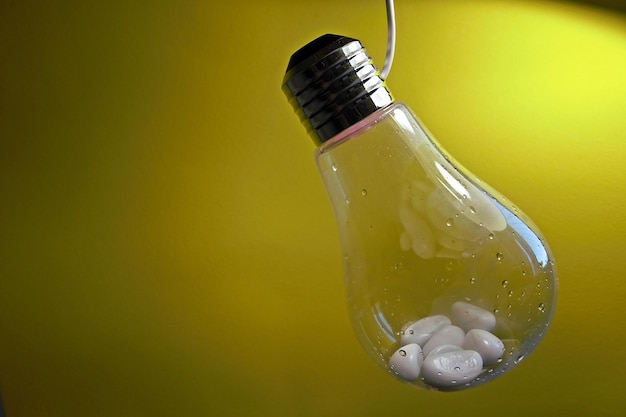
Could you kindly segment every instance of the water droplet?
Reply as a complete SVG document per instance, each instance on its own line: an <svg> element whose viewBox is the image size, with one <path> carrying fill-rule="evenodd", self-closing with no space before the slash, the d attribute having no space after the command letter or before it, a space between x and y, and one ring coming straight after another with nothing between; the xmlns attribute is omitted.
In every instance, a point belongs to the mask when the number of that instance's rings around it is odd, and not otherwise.
<svg viewBox="0 0 626 417"><path fill-rule="evenodd" d="M526 271L524 270L522 270L521 273L524 277L526 275Z"/></svg>
<svg viewBox="0 0 626 417"><path fill-rule="evenodd" d="M502 283L501 282L503 288L509 287L508 286L509 282L507 281L509 280L503 280Z"/></svg>
<svg viewBox="0 0 626 417"><path fill-rule="evenodd" d="M469 209L472 214L476 213L476 209L472 206L470 206Z"/></svg>
<svg viewBox="0 0 626 417"><path fill-rule="evenodd" d="M496 254L496 258L498 262L502 261L503 257L503 254L501 252L497 252Z"/></svg>
<svg viewBox="0 0 626 417"><path fill-rule="evenodd" d="M518 364L525 359L525 355L521 354L523 355L519 355L514 361L515 364Z"/></svg>
<svg viewBox="0 0 626 417"><path fill-rule="evenodd" d="M410 335L413 335L414 334L414 330L412 329L410 329L409 332Z"/></svg>
<svg viewBox="0 0 626 417"><path fill-rule="evenodd" d="M455 371L460 372L461 370L461 368L457 366L457 367L454 368Z"/></svg>
<svg viewBox="0 0 626 417"><path fill-rule="evenodd" d="M488 237L491 241L492 240L494 239L494 235L493 233L489 233Z"/></svg>
<svg viewBox="0 0 626 417"><path fill-rule="evenodd" d="M508 296L511 297L513 296L513 291L512 290L508 292Z"/></svg>
<svg viewBox="0 0 626 417"><path fill-rule="evenodd" d="M446 226L450 227L453 226L454 222L452 218L448 218L445 223L446 225Z"/></svg>
<svg viewBox="0 0 626 417"><path fill-rule="evenodd" d="M451 380L452 385L453 384L456 384L458 382L455 380Z"/></svg>
<svg viewBox="0 0 626 417"><path fill-rule="evenodd" d="M404 350L400 350L399 353L399 355L404 357L405 355L406 357L406 351Z"/></svg>
<svg viewBox="0 0 626 417"><path fill-rule="evenodd" d="M335 172L337 171L337 166L334 164L332 164L331 167L332 171Z"/></svg>
<svg viewBox="0 0 626 417"><path fill-rule="evenodd" d="M471 277L470 280L470 284L475 284L476 280L476 277Z"/></svg>
<svg viewBox="0 0 626 417"><path fill-rule="evenodd" d="M544 303L540 303L538 306L539 311L543 312L541 313L545 312L545 307Z"/></svg>
<svg viewBox="0 0 626 417"><path fill-rule="evenodd" d="M496 308L492 311L496 314L500 311L498 310L500 309Z"/></svg>
<svg viewBox="0 0 626 417"><path fill-rule="evenodd" d="M366 189L365 188L361 190L361 195L363 196L367 196L368 193Z"/></svg>

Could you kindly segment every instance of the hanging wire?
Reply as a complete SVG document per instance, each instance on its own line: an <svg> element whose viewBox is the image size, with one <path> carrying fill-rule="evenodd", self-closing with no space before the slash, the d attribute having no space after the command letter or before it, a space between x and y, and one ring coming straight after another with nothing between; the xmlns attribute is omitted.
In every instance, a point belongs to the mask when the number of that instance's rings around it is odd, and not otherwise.
<svg viewBox="0 0 626 417"><path fill-rule="evenodd" d="M388 31L387 48L385 62L380 75L383 80L385 80L389 74L392 65L395 52L396 34L395 12L394 7L394 0L386 0L387 20Z"/></svg>

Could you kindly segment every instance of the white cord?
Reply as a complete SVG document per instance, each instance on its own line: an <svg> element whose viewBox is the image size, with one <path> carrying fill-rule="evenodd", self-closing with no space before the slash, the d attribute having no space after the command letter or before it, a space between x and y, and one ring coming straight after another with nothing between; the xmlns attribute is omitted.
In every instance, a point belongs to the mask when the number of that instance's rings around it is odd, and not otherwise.
<svg viewBox="0 0 626 417"><path fill-rule="evenodd" d="M389 74L392 65L395 52L396 34L395 12L394 9L394 0L386 0L387 19L388 29L388 36L386 56L384 65L380 75L383 80L385 80Z"/></svg>

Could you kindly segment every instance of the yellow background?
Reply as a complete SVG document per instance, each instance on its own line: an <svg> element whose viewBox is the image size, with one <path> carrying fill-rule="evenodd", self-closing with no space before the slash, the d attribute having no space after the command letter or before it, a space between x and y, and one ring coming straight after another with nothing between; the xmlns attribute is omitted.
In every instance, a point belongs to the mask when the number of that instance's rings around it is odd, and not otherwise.
<svg viewBox="0 0 626 417"><path fill-rule="evenodd" d="M383 374L357 345L347 319L337 234L332 213L313 161L313 145L283 96L280 83L291 53L316 36L332 31L361 39L381 68L387 43L383 0L263 1L212 1L178 2L0 2L0 389L8 416L512 416L626 416L625 253L626 218L626 14L620 11L560 2L397 1L398 45L388 88L417 113L446 149L468 168L520 206L541 228L554 250L561 282L559 304L553 327L536 352L511 373L483 387L460 393L431 393L410 388Z"/></svg>

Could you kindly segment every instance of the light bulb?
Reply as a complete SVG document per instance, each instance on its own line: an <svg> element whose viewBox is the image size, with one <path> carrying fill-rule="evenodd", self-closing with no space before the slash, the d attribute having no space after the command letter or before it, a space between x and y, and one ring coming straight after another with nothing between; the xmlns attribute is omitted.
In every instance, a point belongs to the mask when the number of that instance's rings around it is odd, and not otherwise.
<svg viewBox="0 0 626 417"><path fill-rule="evenodd" d="M435 390L460 390L480 385L510 371L533 351L543 338L553 318L556 303L557 279L551 251L537 227L515 206L500 194L471 174L446 153L405 105L394 101L360 42L354 39L333 35L323 35L292 55L282 87L318 145L315 158L333 208L339 230L350 318L357 338L370 357L389 374L418 387Z"/></svg>

